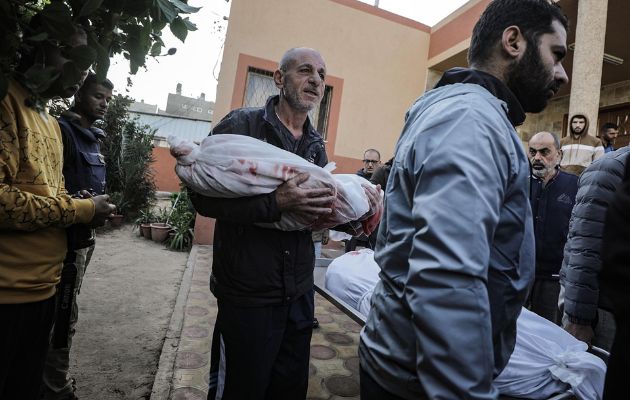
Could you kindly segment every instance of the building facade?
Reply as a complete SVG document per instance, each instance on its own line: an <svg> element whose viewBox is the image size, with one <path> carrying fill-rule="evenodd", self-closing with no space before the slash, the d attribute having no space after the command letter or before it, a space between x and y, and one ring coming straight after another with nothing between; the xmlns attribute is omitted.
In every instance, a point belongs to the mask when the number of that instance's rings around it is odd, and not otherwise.
<svg viewBox="0 0 630 400"><path fill-rule="evenodd" d="M217 91L214 120L218 121L232 109L244 106L258 106L274 89L273 83L268 80L283 52L292 47L306 46L318 49L326 61L328 70L326 95L319 110L312 116L316 125L325 135L328 156L339 165L336 172L351 173L360 168L363 151L368 148L380 149L384 161L393 155L394 147L403 126L405 112L418 97L432 88L446 70L453 67L467 67L466 58L474 25L491 0L470 0L432 28L355 0L323 0L315 2L307 0L270 0L263 2L252 0L232 0L229 22ZM569 51L564 64L571 82L566 85L543 113L529 116L518 130L524 143L536 132L546 129L565 136L569 117L576 113L586 114L591 121L589 134L597 135L599 126L606 122L614 122L621 126L617 147L630 143L630 67L626 61L630 59L630 48L623 43L628 33L627 22L630 18L630 3L626 0L555 0L571 20L568 35ZM199 217L196 232L198 243L212 243L212 221Z"/></svg>

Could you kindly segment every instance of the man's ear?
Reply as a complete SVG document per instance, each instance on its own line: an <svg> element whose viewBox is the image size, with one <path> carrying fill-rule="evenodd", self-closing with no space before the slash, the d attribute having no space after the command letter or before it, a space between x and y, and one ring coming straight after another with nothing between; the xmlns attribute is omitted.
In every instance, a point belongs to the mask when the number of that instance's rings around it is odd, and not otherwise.
<svg viewBox="0 0 630 400"><path fill-rule="evenodd" d="M526 40L518 26L509 26L504 30L502 35L501 42L502 50L507 54L509 58L516 59L520 58L525 52L527 44L527 40Z"/></svg>
<svg viewBox="0 0 630 400"><path fill-rule="evenodd" d="M279 87L277 88L282 89L284 85L284 75L282 71L278 69L279 70L274 71L273 77L276 87Z"/></svg>

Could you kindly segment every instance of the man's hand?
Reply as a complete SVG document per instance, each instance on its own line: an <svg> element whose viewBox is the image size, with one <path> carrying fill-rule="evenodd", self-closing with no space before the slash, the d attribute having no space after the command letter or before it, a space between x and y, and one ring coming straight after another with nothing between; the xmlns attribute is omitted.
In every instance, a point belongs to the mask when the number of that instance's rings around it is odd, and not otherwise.
<svg viewBox="0 0 630 400"><path fill-rule="evenodd" d="M577 339L587 343L590 347L592 340L594 336L594 331L590 325L582 325L570 322L566 322L563 327L565 330Z"/></svg>
<svg viewBox="0 0 630 400"><path fill-rule="evenodd" d="M333 190L329 188L314 188L312 189L300 188L299 185L307 181L310 175L307 173L301 173L279 186L275 193L276 197L276 202L280 211L289 211L309 215L314 220L323 215L327 215L332 213L332 206L335 199Z"/></svg>
<svg viewBox="0 0 630 400"><path fill-rule="evenodd" d="M95 212L94 216L92 220L88 225L91 227L96 227L104 225L106 219L108 219L115 211L117 207L113 204L109 203L109 195L100 195L98 196L91 197L91 199L94 203L95 207Z"/></svg>
<svg viewBox="0 0 630 400"><path fill-rule="evenodd" d="M374 187L368 184L363 184L362 186L367 197L369 205L369 209L367 213L361 217L361 220L366 219L375 214L382 205L381 186L379 184Z"/></svg>

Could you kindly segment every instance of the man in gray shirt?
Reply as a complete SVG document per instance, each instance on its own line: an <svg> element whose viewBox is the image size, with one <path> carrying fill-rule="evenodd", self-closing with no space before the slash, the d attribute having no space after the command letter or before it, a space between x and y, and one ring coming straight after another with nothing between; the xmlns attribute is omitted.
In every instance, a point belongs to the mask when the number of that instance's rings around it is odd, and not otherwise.
<svg viewBox="0 0 630 400"><path fill-rule="evenodd" d="M376 260L382 270L372 298L372 309L360 338L361 400L383 399L496 399L499 394L492 381L506 365L515 344L516 322L534 274L534 239L528 187L529 163L515 127L524 121L526 112L541 112L549 100L568 79L561 62L566 53L567 19L556 5L545 0L494 0L483 13L473 32L469 54L470 69L457 68L447 71L435 88L416 101L407 114L386 190L385 208L376 245Z"/></svg>

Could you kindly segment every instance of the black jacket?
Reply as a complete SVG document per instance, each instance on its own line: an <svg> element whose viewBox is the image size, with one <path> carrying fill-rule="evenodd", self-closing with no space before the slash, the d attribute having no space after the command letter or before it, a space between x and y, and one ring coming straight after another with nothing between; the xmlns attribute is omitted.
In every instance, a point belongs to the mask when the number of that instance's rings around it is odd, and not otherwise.
<svg viewBox="0 0 630 400"><path fill-rule="evenodd" d="M560 282L565 287L564 302L564 311L568 316L571 322L583 325L588 325L595 321L598 308L611 311L610 301L599 290L599 277L602 260L602 241L605 219L609 204L614 197L617 188L622 182L626 163L630 156L630 147L626 146L614 152L607 153L587 167L579 178L579 187L569 226L569 232L564 252L564 257L560 275Z"/></svg>
<svg viewBox="0 0 630 400"><path fill-rule="evenodd" d="M217 219L214 236L214 253L212 273L210 284L211 290L218 299L245 306L272 305L290 302L313 288L314 249L310 231L283 231L259 227L253 223L278 222L281 216L275 200L275 191L269 194L233 199L212 198L194 194L190 196L196 209L202 215ZM276 116L274 108L278 101L278 95L268 98L265 108L243 108L232 111L213 129L212 134L236 134L247 135L294 153L319 166L325 166L327 161L323 140L307 119L302 137L297 142Z"/></svg>
<svg viewBox="0 0 630 400"><path fill-rule="evenodd" d="M625 177L623 182L616 192L608 208L602 245L603 261L601 276L602 293L606 295L611 302L615 318L617 329L606 376L605 397L609 394L619 393L627 387L627 372L630 368L630 346L626 345L630 332L630 270L630 209L630 163L626 162Z"/></svg>
<svg viewBox="0 0 630 400"><path fill-rule="evenodd" d="M531 178L530 200L533 214L536 245L536 279L554 279L551 275L557 275L562 264L564 247L566 242L571 214L575 201L578 185L578 177L559 170L557 175L544 186L543 182L535 177Z"/></svg>

